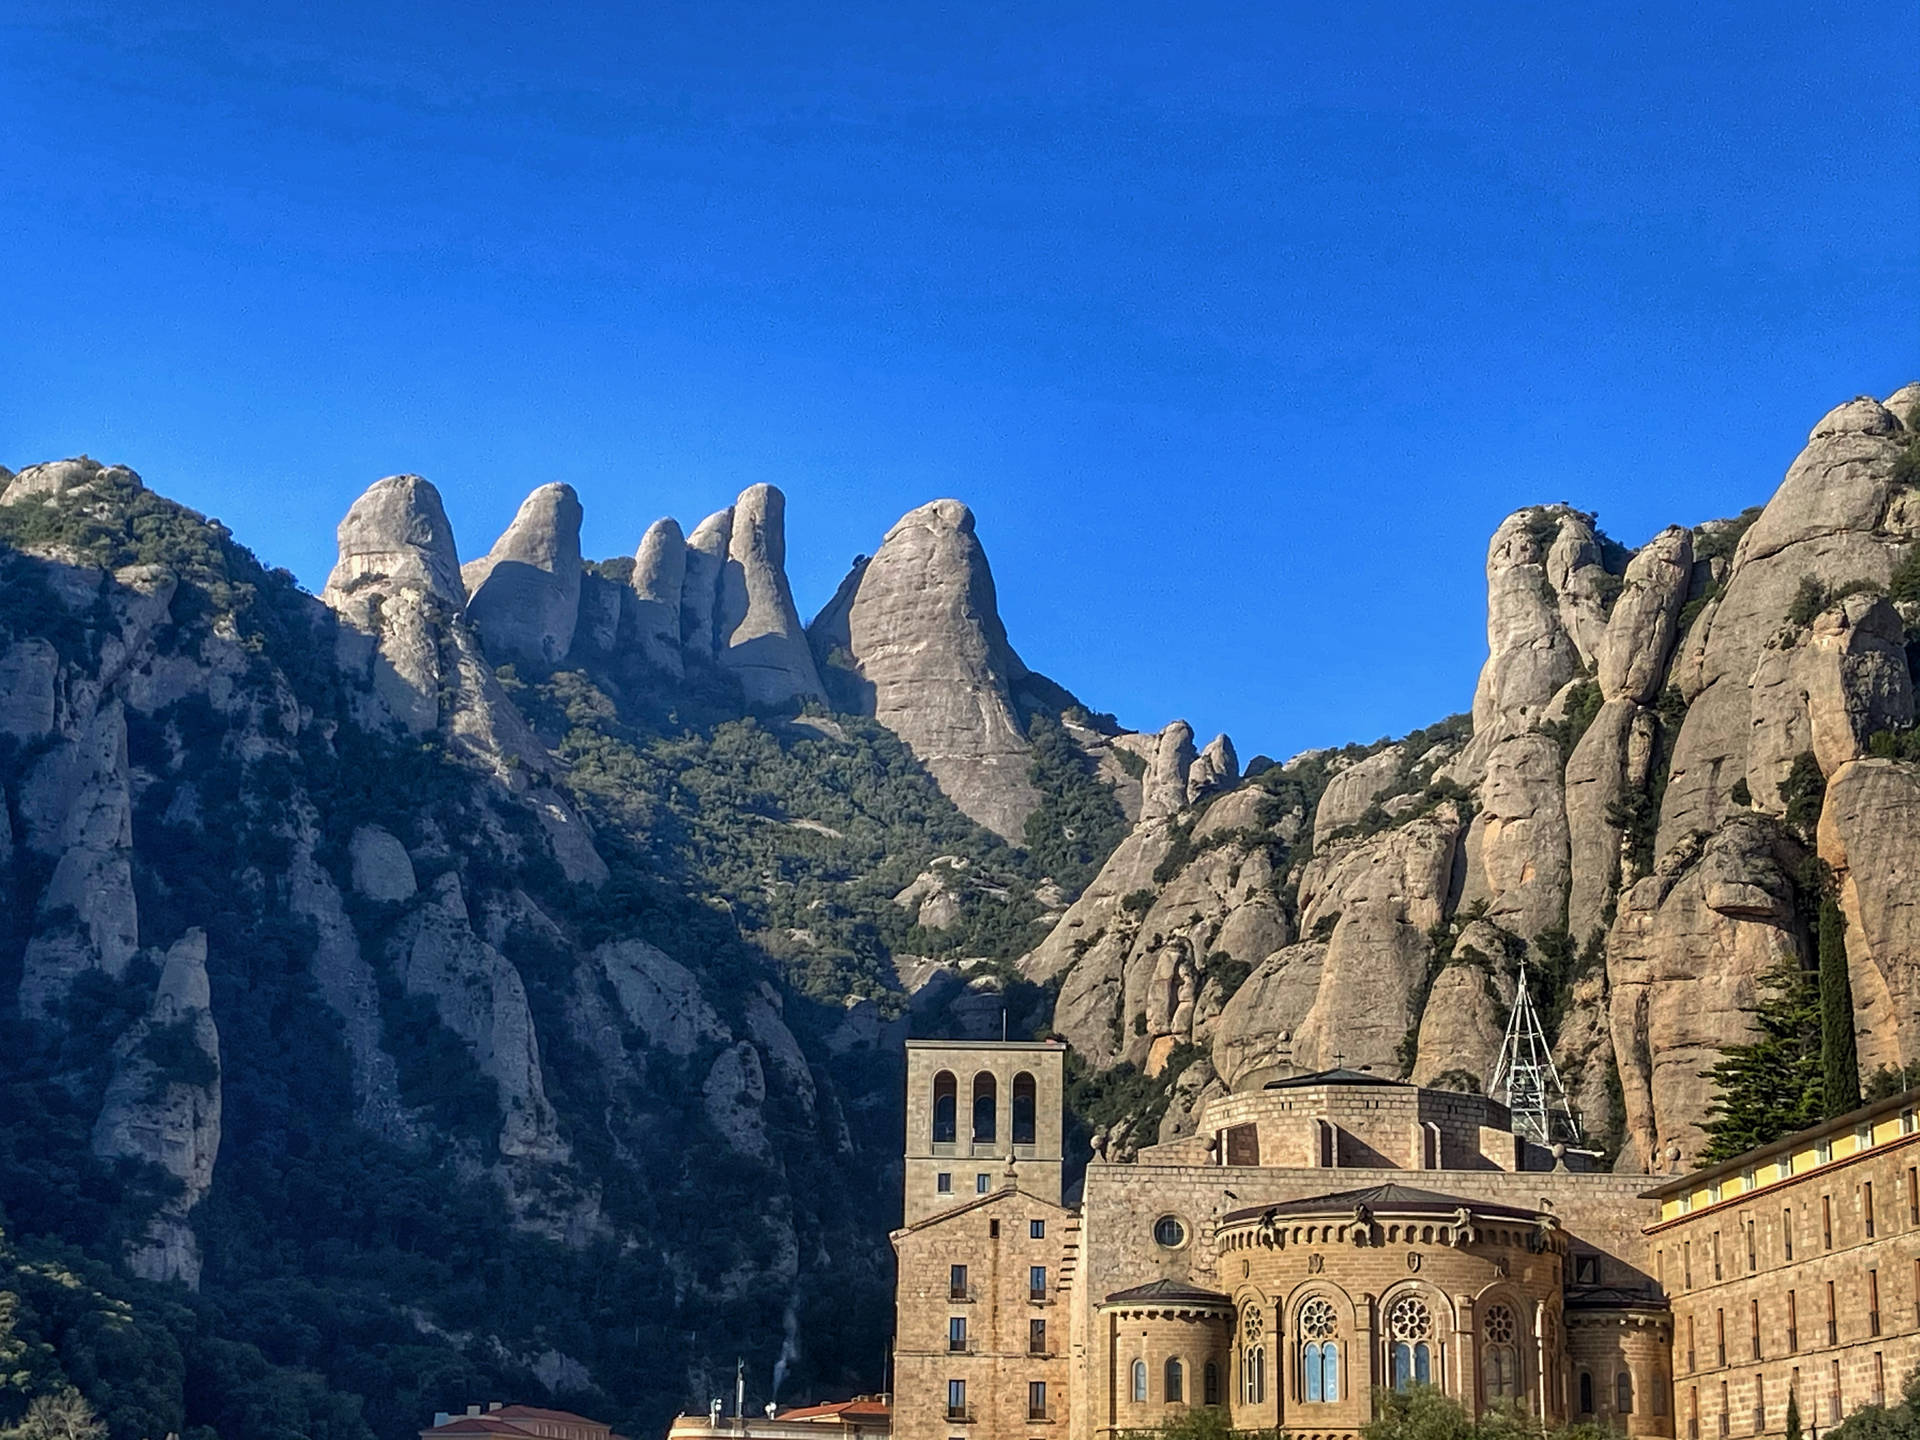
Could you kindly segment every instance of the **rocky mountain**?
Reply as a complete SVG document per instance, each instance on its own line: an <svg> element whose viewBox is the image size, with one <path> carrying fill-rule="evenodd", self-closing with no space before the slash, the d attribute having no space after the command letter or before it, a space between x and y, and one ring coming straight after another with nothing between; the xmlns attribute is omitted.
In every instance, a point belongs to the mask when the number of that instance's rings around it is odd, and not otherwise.
<svg viewBox="0 0 1920 1440"><path fill-rule="evenodd" d="M760 1394L779 1361L790 1395L872 1388L887 1329L887 1229L897 1211L900 1036L1054 1030L1072 1040L1073 1105L1116 1146L1178 1132L1208 1089L1341 1060L1438 1084L1484 1087L1523 974L1594 1139L1625 1169L1681 1164L1698 1148L1718 1048L1747 1036L1761 978L1783 959L1809 964L1821 896L1843 907L1852 1019L1863 1073L1920 1059L1920 949L1904 899L1920 844L1912 664L1920 614L1920 386L1827 415L1769 503L1734 520L1670 528L1631 552L1565 504L1525 508L1500 525L1487 552L1488 653L1469 712L1395 740L1241 764L1227 736L1200 747L1185 721L1131 733L1026 666L1008 638L972 512L948 499L909 511L804 627L785 573L784 496L757 485L691 529L660 519L625 558L581 558L582 498L564 483L535 489L485 556L464 564L434 485L410 475L373 484L340 522L338 563L318 598L125 470L83 459L0 473L0 1095L0 1249L73 1284L1 1283L0 1352L20 1336L34 1385L81 1382L120 1434L405 1436L430 1412L513 1393L579 1405L642 1433L720 1389L740 1353ZM127 1317L110 1339L76 1294Z"/></svg>
<svg viewBox="0 0 1920 1440"><path fill-rule="evenodd" d="M1269 1071L1354 1063L1428 1082L1483 1086L1493 1066L1522 961L1553 1029L1557 1058L1591 1135L1623 1168L1663 1170L1697 1155L1713 1094L1706 1072L1724 1046L1749 1037L1764 975L1784 959L1808 968L1824 866L1843 905L1855 1039L1865 1075L1920 1059L1920 958L1903 927L1900 888L1910 880L1913 691L1920 613L1920 386L1886 399L1857 398L1821 419L1772 500L1734 520L1666 529L1633 553L1599 533L1593 517L1560 505L1522 509L1499 526L1487 552L1488 650L1469 714L1400 740L1262 766L1237 788L1143 816L1058 927L1020 962L1029 977L1060 981L1055 1025L1094 1066L1172 1067L1159 1134L1175 1134L1196 1097Z"/></svg>

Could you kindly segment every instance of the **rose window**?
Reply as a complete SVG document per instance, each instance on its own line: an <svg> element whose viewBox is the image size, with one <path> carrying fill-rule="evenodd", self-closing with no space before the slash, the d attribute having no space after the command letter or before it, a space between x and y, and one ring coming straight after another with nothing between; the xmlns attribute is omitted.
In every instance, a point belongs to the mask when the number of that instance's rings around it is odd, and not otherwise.
<svg viewBox="0 0 1920 1440"><path fill-rule="evenodd" d="M1515 1323L1513 1311L1505 1305L1493 1305L1487 1310L1485 1320L1486 1335L1489 1341L1497 1343L1507 1343L1512 1341L1515 1331Z"/></svg>
<svg viewBox="0 0 1920 1440"><path fill-rule="evenodd" d="M1321 1340L1332 1336L1336 1328L1336 1314L1330 1302L1323 1298L1314 1298L1307 1301L1301 1310L1299 1324L1303 1337L1310 1340Z"/></svg>
<svg viewBox="0 0 1920 1440"><path fill-rule="evenodd" d="M1257 1306L1249 1304L1245 1309L1242 1316L1243 1341L1250 1343L1258 1341L1264 1333L1264 1325L1262 1312Z"/></svg>
<svg viewBox="0 0 1920 1440"><path fill-rule="evenodd" d="M1415 1297L1407 1296L1395 1302L1388 1315L1389 1334L1396 1341L1404 1342L1426 1340L1432 1336L1432 1321L1430 1312L1425 1302Z"/></svg>

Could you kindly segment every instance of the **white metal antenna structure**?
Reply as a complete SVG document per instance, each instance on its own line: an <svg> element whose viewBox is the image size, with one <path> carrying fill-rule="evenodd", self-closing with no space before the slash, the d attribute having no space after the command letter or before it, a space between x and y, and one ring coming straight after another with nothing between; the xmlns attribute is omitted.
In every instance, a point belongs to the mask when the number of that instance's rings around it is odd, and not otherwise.
<svg viewBox="0 0 1920 1440"><path fill-rule="evenodd" d="M1523 961L1516 978L1515 999L1489 1092L1508 1106L1515 1131L1544 1146L1563 1143L1577 1146L1582 1143L1581 1133L1553 1059L1529 991L1527 970Z"/></svg>

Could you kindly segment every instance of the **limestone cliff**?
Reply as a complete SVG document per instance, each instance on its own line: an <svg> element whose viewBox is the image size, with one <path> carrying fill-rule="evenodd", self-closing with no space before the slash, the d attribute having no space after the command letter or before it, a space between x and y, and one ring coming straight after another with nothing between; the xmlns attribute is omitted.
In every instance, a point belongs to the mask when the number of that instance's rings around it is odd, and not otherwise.
<svg viewBox="0 0 1920 1440"><path fill-rule="evenodd" d="M969 816L1002 836L1016 841L1038 798L1027 777L1032 757L1014 691L1029 672L1012 649L998 613L994 582L969 509L955 500L939 500L911 511L892 527L872 559L860 562L807 630L813 651L838 708L875 717L907 743L951 799Z"/></svg>

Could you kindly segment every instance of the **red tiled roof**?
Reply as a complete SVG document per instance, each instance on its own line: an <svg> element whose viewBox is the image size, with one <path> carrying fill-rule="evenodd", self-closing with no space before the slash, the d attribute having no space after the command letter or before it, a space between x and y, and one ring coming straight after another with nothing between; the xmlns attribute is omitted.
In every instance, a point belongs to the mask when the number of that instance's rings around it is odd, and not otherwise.
<svg viewBox="0 0 1920 1440"><path fill-rule="evenodd" d="M781 1420L801 1420L832 1417L843 1417L851 1419L885 1419L890 1417L890 1406L883 1401L855 1400L790 1409L779 1413L775 1418Z"/></svg>
<svg viewBox="0 0 1920 1440"><path fill-rule="evenodd" d="M571 1412L516 1404L509 1404L489 1413L495 1417L539 1419L564 1422L598 1428L604 1428L601 1423Z"/></svg>
<svg viewBox="0 0 1920 1440"><path fill-rule="evenodd" d="M482 1436L533 1437L535 1432L496 1417L502 1412L494 1412L490 1415L453 1417L444 1425L423 1430L421 1434L439 1437Z"/></svg>

